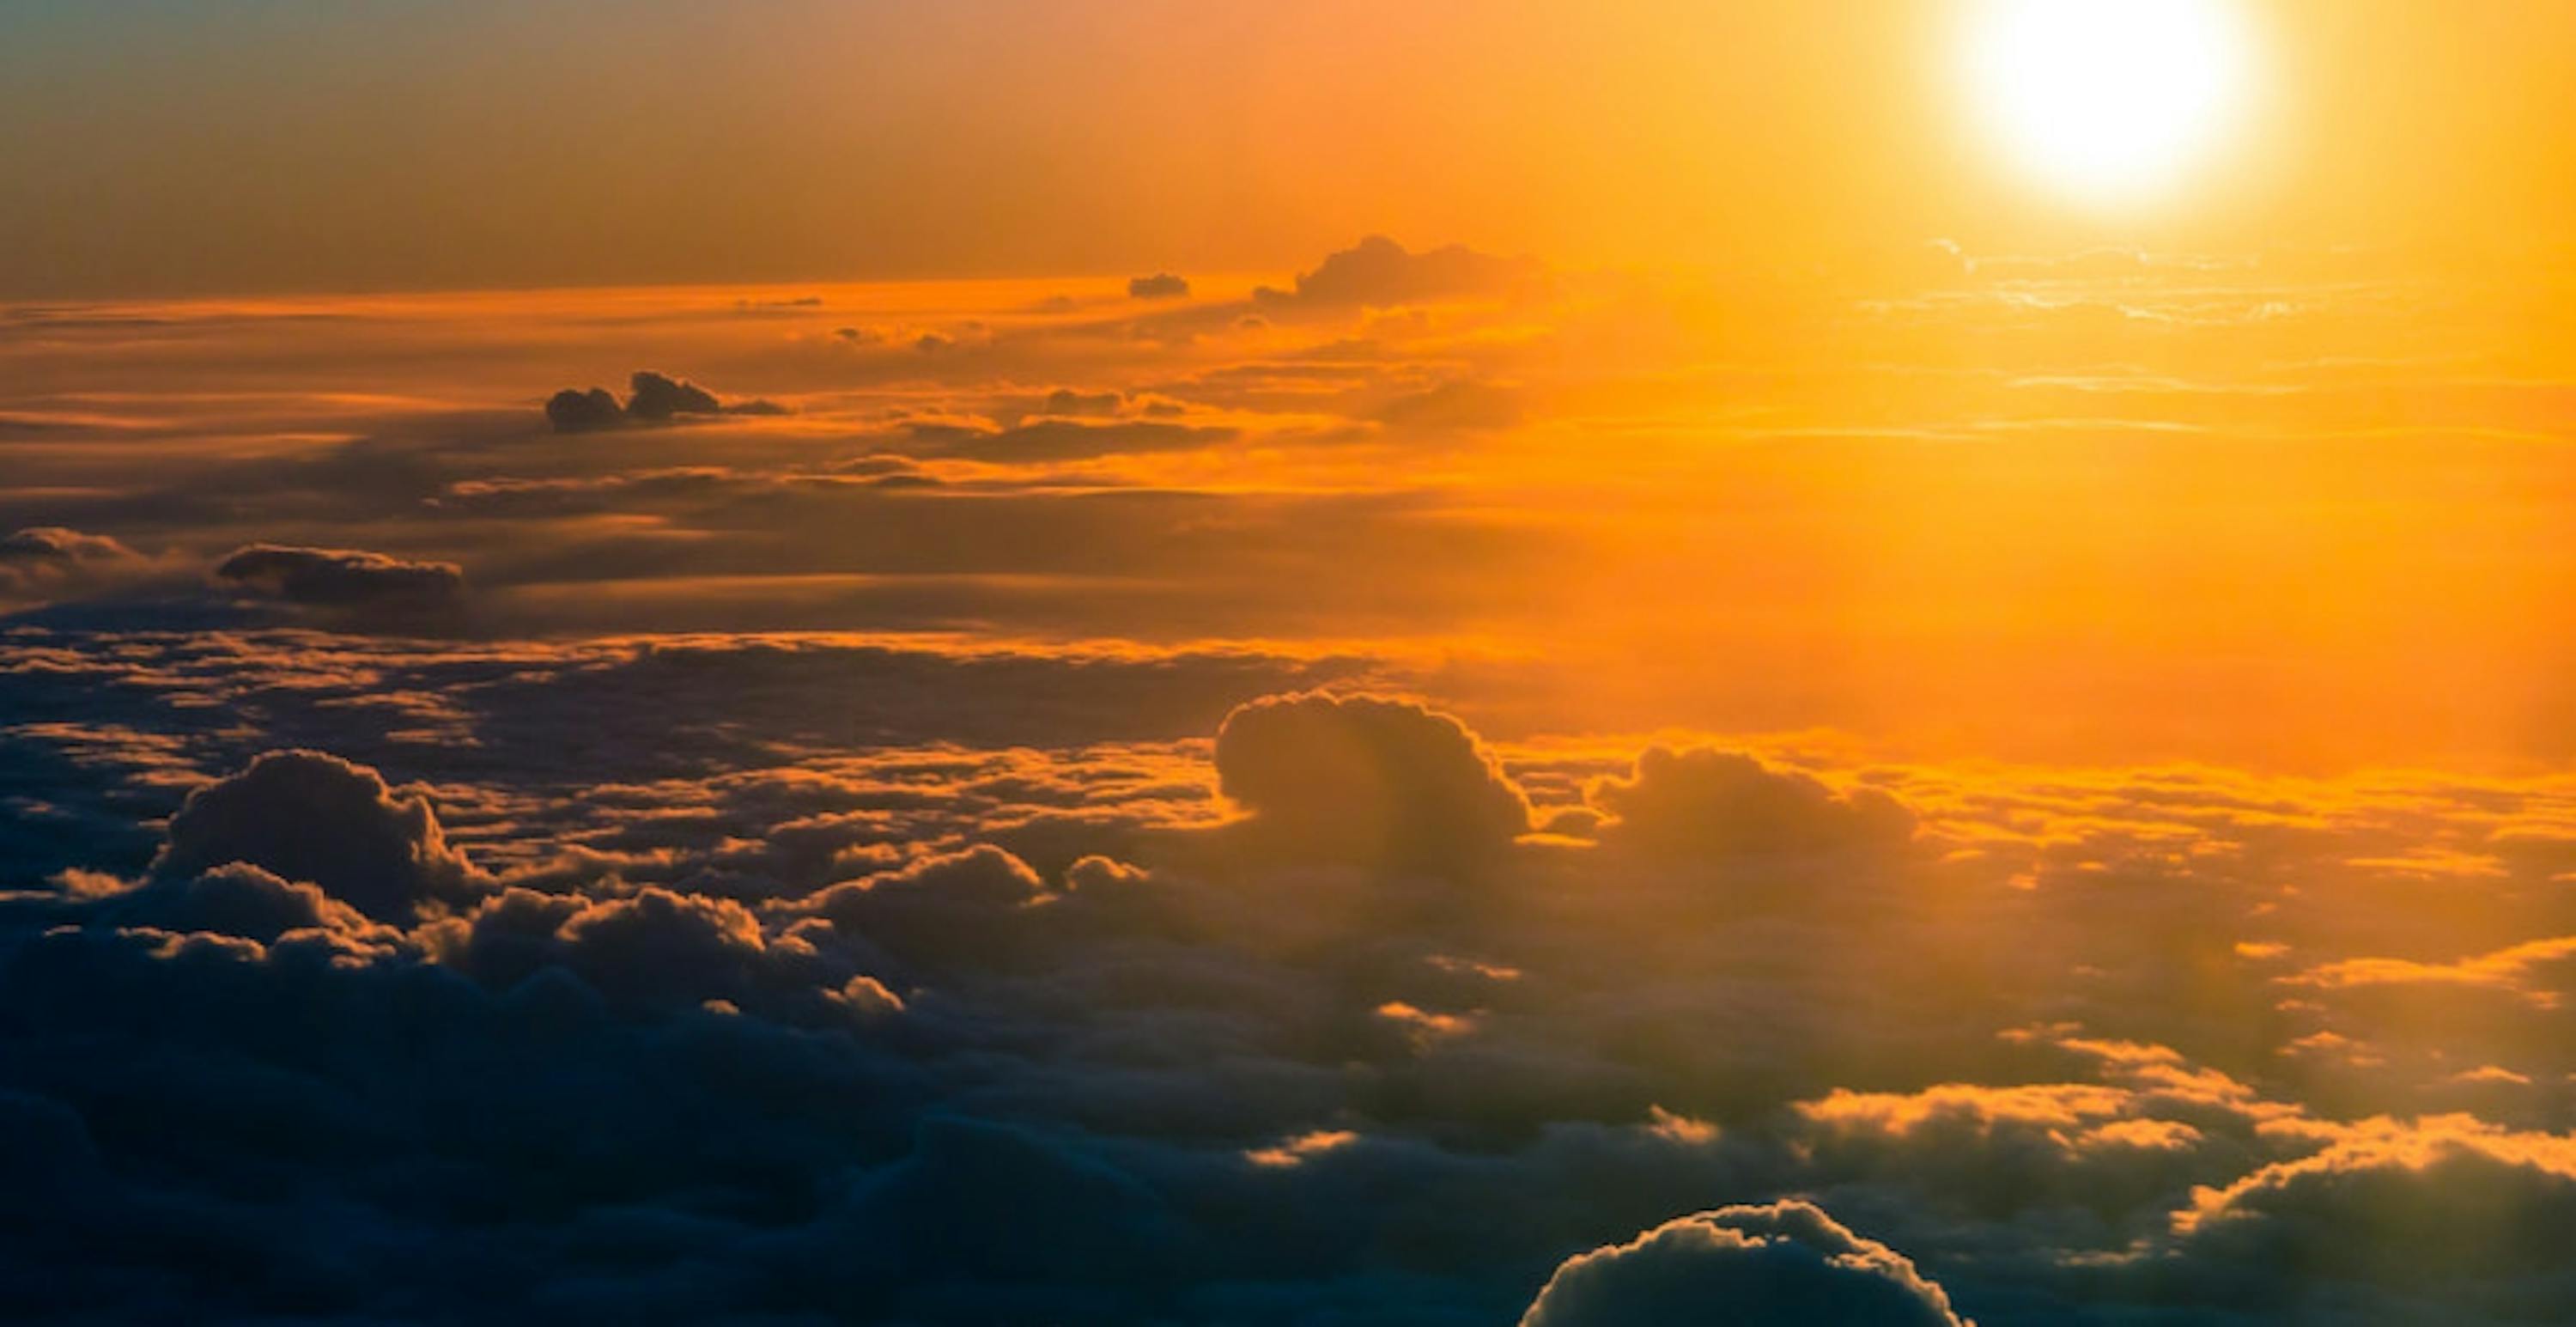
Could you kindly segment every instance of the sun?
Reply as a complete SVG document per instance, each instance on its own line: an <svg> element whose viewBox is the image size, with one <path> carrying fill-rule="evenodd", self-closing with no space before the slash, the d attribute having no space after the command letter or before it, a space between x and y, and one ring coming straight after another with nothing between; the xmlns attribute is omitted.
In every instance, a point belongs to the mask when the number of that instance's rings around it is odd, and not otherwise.
<svg viewBox="0 0 2576 1327"><path fill-rule="evenodd" d="M2242 112L2251 81L2252 41L2244 15L2230 0L1977 0L1966 29L1962 69L1980 126L2020 170L2073 201L2097 204L2130 204L2171 190L2219 146Z"/></svg>

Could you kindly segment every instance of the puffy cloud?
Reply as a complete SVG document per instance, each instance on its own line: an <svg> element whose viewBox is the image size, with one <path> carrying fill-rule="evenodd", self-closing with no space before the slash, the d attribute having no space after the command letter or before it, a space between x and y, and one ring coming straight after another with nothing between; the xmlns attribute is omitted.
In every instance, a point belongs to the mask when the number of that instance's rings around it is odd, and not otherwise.
<svg viewBox="0 0 2576 1327"><path fill-rule="evenodd" d="M111 537L89 534L59 526L38 526L20 529L0 539L0 567L15 566L61 565L129 559L136 556L131 549Z"/></svg>
<svg viewBox="0 0 2576 1327"><path fill-rule="evenodd" d="M1607 843L1665 854L1723 856L1880 850L1907 841L1915 830L1915 816L1890 794L1868 786L1840 792L1801 772L1774 769L1746 754L1702 748L1678 751L1658 746L1641 753L1628 776L1600 779L1589 788L1589 800L1612 817L1598 832Z"/></svg>
<svg viewBox="0 0 2576 1327"><path fill-rule="evenodd" d="M1229 713L1216 739L1215 760L1222 793L1251 813L1251 826L1276 845L1410 868L1456 865L1488 857L1531 827L1528 801L1477 737L1455 718L1410 701L1359 695L1301 693L1256 700Z"/></svg>
<svg viewBox="0 0 2576 1327"><path fill-rule="evenodd" d="M1127 284L1128 294L1134 299L1157 300L1186 298L1190 293L1190 283L1183 277L1166 272L1131 278Z"/></svg>
<svg viewBox="0 0 2576 1327"><path fill-rule="evenodd" d="M116 539L60 526L31 526L0 537L0 608L14 594L40 595L52 598L82 595L119 586L153 570L152 562Z"/></svg>
<svg viewBox="0 0 2576 1327"><path fill-rule="evenodd" d="M618 427L626 422L625 410L614 394L604 388L594 387L586 390L569 388L557 392L546 401L544 411L554 432L567 434L587 432Z"/></svg>
<svg viewBox="0 0 2576 1327"><path fill-rule="evenodd" d="M558 433L582 433L634 424L649 425L722 415L773 415L786 413L782 406L760 399L727 403L697 384L645 369L631 375L629 398L622 406L606 388L564 389L550 397L544 409L551 428Z"/></svg>
<svg viewBox="0 0 2576 1327"><path fill-rule="evenodd" d="M925 857L897 869L830 886L800 905L851 935L938 971L984 963L1012 963L1029 943L1027 913L1060 897L1022 860L991 845L977 845L959 852Z"/></svg>
<svg viewBox="0 0 2576 1327"><path fill-rule="evenodd" d="M722 403L711 393L692 383L649 371L639 371L632 376L630 397L625 409L629 417L642 422L663 422L682 415L711 415L723 411Z"/></svg>
<svg viewBox="0 0 2576 1327"><path fill-rule="evenodd" d="M292 881L309 882L336 900L380 921L408 921L428 901L457 901L472 893L480 877L462 852L450 845L429 802L418 796L397 796L376 771L309 749L265 753L241 771L192 791L169 822L167 845L153 866L157 877L179 877L243 862Z"/></svg>
<svg viewBox="0 0 2576 1327"><path fill-rule="evenodd" d="M306 547L261 543L237 549L214 568L215 579L234 588L316 608L363 611L451 608L462 594L465 578L455 563L405 560L370 551Z"/></svg>
<svg viewBox="0 0 2576 1327"><path fill-rule="evenodd" d="M183 932L207 932L269 943L292 931L314 929L358 935L373 932L364 913L308 882L287 880L259 866L235 860L197 875L177 875L149 881L103 901L101 913L114 924Z"/></svg>
<svg viewBox="0 0 2576 1327"><path fill-rule="evenodd" d="M1944 1288L1922 1276L1911 1261L1883 1244L1861 1237L1812 1204L1790 1199L1766 1206L1735 1206L1674 1220L1623 1243L1572 1258L1557 1270L1520 1321L1522 1327L1902 1327L1973 1327L1953 1310Z"/></svg>
<svg viewBox="0 0 2576 1327"><path fill-rule="evenodd" d="M1049 393L1041 404L1041 413L1063 417L1092 416L1115 416L1127 404L1124 395L1116 391L1083 392L1070 388L1057 388Z"/></svg>
<svg viewBox="0 0 2576 1327"><path fill-rule="evenodd" d="M2358 957L2333 961L2281 978L2283 984L2336 990L2385 986L2449 987L2510 992L2544 1008L2556 1006L2568 976L2576 971L2576 936L2560 936L2523 942L2503 949L2450 962L2431 962L2385 957Z"/></svg>
<svg viewBox="0 0 2576 1327"><path fill-rule="evenodd" d="M2566 1233L2576 1225L2576 1141L2562 1135L2514 1132L2463 1114L2401 1121L2381 1117L2348 1124L2293 1119L2273 1127L2275 1138L2315 1148L2307 1155L2261 1167L2225 1185L2197 1188L2189 1205L2173 1215L2175 1273L2216 1295L2268 1297L2300 1292L2279 1280L2282 1270L2435 1292L2456 1291L2468 1302L2540 1298L2546 1303L2567 1292Z"/></svg>
<svg viewBox="0 0 2576 1327"><path fill-rule="evenodd" d="M1495 257L1455 244L1417 253L1382 235L1372 235L1348 249L1330 254L1316 269L1299 275L1288 292L1266 287L1256 291L1257 300L1274 306L1343 307L1379 307L1501 295L1534 288L1545 274L1536 261Z"/></svg>

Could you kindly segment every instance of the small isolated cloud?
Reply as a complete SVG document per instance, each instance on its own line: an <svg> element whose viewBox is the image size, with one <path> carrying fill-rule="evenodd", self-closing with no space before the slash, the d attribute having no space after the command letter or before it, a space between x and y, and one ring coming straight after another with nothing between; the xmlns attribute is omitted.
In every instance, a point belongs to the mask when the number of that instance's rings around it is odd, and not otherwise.
<svg viewBox="0 0 2576 1327"><path fill-rule="evenodd" d="M238 548L214 569L215 580L234 590L316 608L366 611L452 608L461 598L465 579L456 563L406 560L371 551L309 547L261 543Z"/></svg>
<svg viewBox="0 0 2576 1327"><path fill-rule="evenodd" d="M1190 283L1183 277L1166 272L1159 272L1154 275L1131 278L1126 287L1131 298L1154 300L1186 298L1191 292Z"/></svg>
<svg viewBox="0 0 2576 1327"><path fill-rule="evenodd" d="M631 375L629 399L621 405L606 388L566 389L549 398L544 409L551 427L557 433L581 433L634 425L655 425L723 415L776 415L786 413L784 406L758 399L727 403L695 383L647 370Z"/></svg>
<svg viewBox="0 0 2576 1327"><path fill-rule="evenodd" d="M1533 260L1496 257L1454 244L1416 254L1386 236L1369 236L1351 248L1331 254L1314 270L1299 275L1288 292L1264 286L1256 291L1256 299L1264 304L1336 308L1387 307L1406 304L1504 296L1536 286L1545 270Z"/></svg>
<svg viewBox="0 0 2576 1327"><path fill-rule="evenodd" d="M418 796L397 796L376 771L322 752L284 749L263 754L242 771L194 790L169 822L167 845L153 866L156 878L175 880L243 862L287 881L309 882L331 898L379 921L411 919L425 901L463 898L481 878L461 851L450 845L430 805Z"/></svg>
<svg viewBox="0 0 2576 1327"><path fill-rule="evenodd" d="M25 527L0 538L0 595L15 592L57 593L97 587L148 569L145 558L115 539L60 526Z"/></svg>
<svg viewBox="0 0 2576 1327"><path fill-rule="evenodd" d="M58 526L41 526L20 529L0 539L0 566L72 565L82 563L132 559L136 554L115 539Z"/></svg>
<svg viewBox="0 0 2576 1327"><path fill-rule="evenodd" d="M1943 1287L1921 1275L1910 1260L1884 1244L1859 1236L1810 1203L1788 1199L1764 1206L1729 1207L1668 1222L1630 1241L1577 1256L1559 1267L1520 1322L1525 1327L1974 1327L1953 1311Z"/></svg>
<svg viewBox="0 0 2576 1327"><path fill-rule="evenodd" d="M1251 813L1253 826L1288 845L1392 865L1426 867L1487 857L1530 828L1529 803L1478 738L1457 719L1408 700L1305 693L1260 699L1232 711L1219 732L1214 756L1223 794Z"/></svg>

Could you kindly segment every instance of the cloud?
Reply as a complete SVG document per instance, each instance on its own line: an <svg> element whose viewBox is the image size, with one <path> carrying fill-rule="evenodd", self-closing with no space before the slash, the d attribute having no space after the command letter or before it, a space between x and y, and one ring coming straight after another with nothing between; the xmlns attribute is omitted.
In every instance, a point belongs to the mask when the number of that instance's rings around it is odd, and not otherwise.
<svg viewBox="0 0 2576 1327"><path fill-rule="evenodd" d="M1880 613L1921 578L1851 574L1846 480L1958 465L1968 431L2059 409L2264 465L2206 493L2259 491L2306 442L2247 450L2229 422L2367 424L2393 400L2537 428L2568 392L2539 378L2430 396L2382 358L2290 375L2264 319L2196 348L2183 320L2245 296L2203 273L2157 317L2061 346L2052 382L1954 362L1962 337L2018 354L2064 326L1958 281L1932 304L1679 308L1575 276L1562 306L1368 245L1261 301L1170 305L836 288L826 310L748 317L702 291L501 309L525 334L371 298L364 317L295 318L43 319L36 385L5 402L7 567L171 578L171 601L55 600L0 627L0 1175L0 1299L26 1318L870 1322L1463 1326L1513 1320L1569 1257L1723 1206L1603 1274L1651 1303L1664 1254L1719 1281L1660 1320L1897 1287L1799 1202L1871 1233L1988 1326L2308 1320L2482 1326L2569 1320L2563 1139L2576 1127L2565 882L2576 816L2567 775L2414 770L2303 778L2230 768L1896 761L1901 735L1738 737L1836 717L1968 727L1945 684L2039 640L1954 652L1957 607L2032 587L1964 574L1961 600ZM644 392L650 429L603 391L615 435L533 437L526 382L574 382L609 355L797 393L799 427L738 426L675 378ZM446 593L441 559L470 564L475 633L361 635L348 607ZM2015 683L2046 672L2098 717L2106 672L2042 662L1980 683L2043 728L2072 711ZM1864 619L1905 637L1876 661L1777 649ZM1705 611L1602 597L1687 561ZM204 569L262 539L285 556L211 603ZM2038 502L2075 492L2018 442L1989 459ZM2362 468L2319 466L2308 499L2360 510ZM1390 465L1404 429L1438 436L1439 465ZM2441 465L2495 463L2467 433L2441 439ZM2116 300L2157 302L2146 270Z"/></svg>
<svg viewBox="0 0 2576 1327"><path fill-rule="evenodd" d="M1805 774L1771 768L1743 753L1700 748L1677 751L1658 745L1639 755L1629 775L1598 780L1587 790L1590 802L1611 817L1598 831L1604 843L1662 854L1718 857L1879 850L1904 843L1914 834L1915 817L1904 805L1883 791L1865 786L1840 792Z"/></svg>
<svg viewBox="0 0 2576 1327"><path fill-rule="evenodd" d="M1388 237L1372 235L1351 248L1330 254L1315 270L1298 275L1291 291L1265 287L1256 290L1256 300L1266 305L1323 308L1380 307L1504 295L1533 288L1545 273L1535 261L1494 257L1454 244L1416 254Z"/></svg>
<svg viewBox="0 0 2576 1327"><path fill-rule="evenodd" d="M1185 299L1191 292L1190 283L1183 277L1166 272L1132 278L1127 285L1128 294L1133 298L1146 300Z"/></svg>
<svg viewBox="0 0 2576 1327"><path fill-rule="evenodd" d="M1857 1235L1810 1203L1792 1200L1764 1206L1734 1206L1675 1220L1640 1234L1635 1240L1578 1256L1559 1268L1520 1321L1523 1327L1902 1327L1974 1327L1954 1312L1942 1287L1920 1275L1911 1261L1884 1245Z"/></svg>
<svg viewBox="0 0 2576 1327"><path fill-rule="evenodd" d="M170 819L168 844L153 866L156 877L182 877L236 863L247 863L290 881L310 882L328 896L380 921L410 921L426 903L459 901L473 894L480 876L460 851L449 844L432 808L419 796L397 796L376 771L308 749L265 753L240 772L195 789Z"/></svg>
<svg viewBox="0 0 2576 1327"><path fill-rule="evenodd" d="M548 399L544 411L554 432L581 433L634 425L657 425L722 415L777 415L786 413L785 408L767 400L755 399L728 403L694 383L644 369L631 375L629 398L622 406L606 388L564 389Z"/></svg>
<svg viewBox="0 0 2576 1327"><path fill-rule="evenodd" d="M1118 391L1082 392L1069 388L1059 388L1050 392L1041 403L1040 413L1057 416L1113 416L1121 412L1126 404L1125 396Z"/></svg>
<svg viewBox="0 0 2576 1327"><path fill-rule="evenodd" d="M431 610L454 607L464 591L462 569L448 562L406 560L370 551L307 547L260 543L237 549L216 566L214 578L232 588L314 608L365 611Z"/></svg>
<svg viewBox="0 0 2576 1327"><path fill-rule="evenodd" d="M1068 461L1108 456L1190 451L1220 446L1236 439L1237 429L1137 420L1095 423L1069 419L1043 419L997 430L942 424L912 426L916 448L929 454L1008 463Z"/></svg>
<svg viewBox="0 0 2576 1327"><path fill-rule="evenodd" d="M113 538L85 533L60 526L40 526L20 529L0 539L0 566L56 565L123 560L136 557L132 551Z"/></svg>
<svg viewBox="0 0 2576 1327"><path fill-rule="evenodd" d="M25 527L0 538L0 604L12 593L58 597L108 589L152 570L149 560L114 538L55 525Z"/></svg>
<svg viewBox="0 0 2576 1327"><path fill-rule="evenodd" d="M291 932L311 929L363 936L373 931L365 914L313 884L285 879L248 861L234 860L197 874L170 873L113 896L104 906L104 915L116 924L180 932L207 932L269 943Z"/></svg>
<svg viewBox="0 0 2576 1327"><path fill-rule="evenodd" d="M1228 715L1216 739L1215 761L1222 792L1250 813L1253 830L1284 847L1412 868L1453 865L1489 857L1530 828L1529 803L1477 737L1455 718L1410 701L1323 693L1303 693L1255 700Z"/></svg>
<svg viewBox="0 0 2576 1327"><path fill-rule="evenodd" d="M811 897L799 908L827 920L851 936L888 949L934 972L952 972L958 968L1011 963L1025 952L1033 912L1058 897L1022 859L991 845L976 845L959 852L926 857L893 870L830 886Z"/></svg>
<svg viewBox="0 0 2576 1327"><path fill-rule="evenodd" d="M594 387L587 390L566 388L549 398L543 410L554 432L567 434L587 432L623 426L627 421L624 407L612 393L603 388Z"/></svg>
<svg viewBox="0 0 2576 1327"><path fill-rule="evenodd" d="M2221 1298L2272 1292L2268 1270L2295 1268L2306 1274L2507 1303L2519 1298L2553 1302L2565 1273L2564 1234L2576 1220L2576 1142L2562 1135L2519 1133L2462 1114L2403 1121L2377 1118L2346 1124L2292 1120L2275 1127L2277 1138L2308 1140L2313 1154L2264 1166L2226 1185L2201 1187L2173 1218L2175 1273Z"/></svg>

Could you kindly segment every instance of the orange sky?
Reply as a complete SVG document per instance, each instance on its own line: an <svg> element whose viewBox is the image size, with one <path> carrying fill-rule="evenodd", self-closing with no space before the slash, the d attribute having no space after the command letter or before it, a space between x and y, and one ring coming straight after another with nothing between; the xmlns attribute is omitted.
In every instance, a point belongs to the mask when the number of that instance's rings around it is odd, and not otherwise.
<svg viewBox="0 0 2576 1327"><path fill-rule="evenodd" d="M1777 0L1716 6L1645 0L1573 7L1527 3L1224 5L1143 0L1052 7L997 0L926 6L771 0L717 9L669 3L402 3L353 7L289 0L211 7L157 0L136 7L14 6L0 20L0 166L13 194L0 216L0 294L49 295L1125 271L1159 264L1276 270L1369 231L1449 239L1571 263L1760 267L1810 259L1849 268L1947 236L1981 251L2072 248L2099 241L2226 249L2382 245L2518 260L2557 246L2574 185L2566 142L2576 15L2550 0L2242 0L2259 42L2257 95L2222 162L2178 197L2113 216L2073 214L2022 187L1969 132L1953 57L1971 0Z"/></svg>

